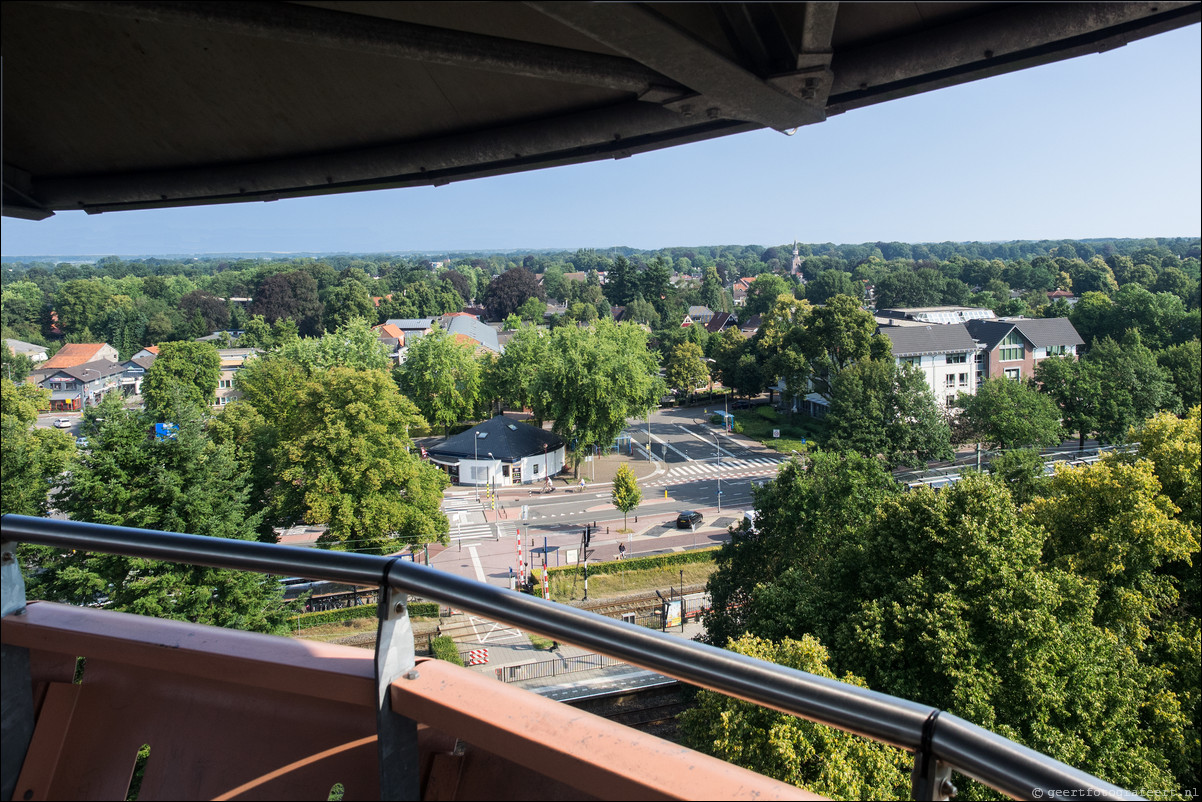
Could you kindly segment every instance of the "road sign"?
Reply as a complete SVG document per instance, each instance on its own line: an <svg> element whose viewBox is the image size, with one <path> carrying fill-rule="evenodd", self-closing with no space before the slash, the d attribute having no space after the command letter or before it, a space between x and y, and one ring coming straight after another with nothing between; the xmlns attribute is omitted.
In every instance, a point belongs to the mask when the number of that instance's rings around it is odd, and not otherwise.
<svg viewBox="0 0 1202 802"><path fill-rule="evenodd" d="M529 505L521 505L521 520L528 520Z"/></svg>

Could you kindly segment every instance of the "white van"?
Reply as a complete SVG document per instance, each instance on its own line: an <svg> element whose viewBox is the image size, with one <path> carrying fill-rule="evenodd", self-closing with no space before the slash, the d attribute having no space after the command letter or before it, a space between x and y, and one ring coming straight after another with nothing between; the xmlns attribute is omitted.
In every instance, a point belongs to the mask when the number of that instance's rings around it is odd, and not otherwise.
<svg viewBox="0 0 1202 802"><path fill-rule="evenodd" d="M756 518L756 510L748 510L743 512L743 518L751 532L755 532L756 530L755 522Z"/></svg>

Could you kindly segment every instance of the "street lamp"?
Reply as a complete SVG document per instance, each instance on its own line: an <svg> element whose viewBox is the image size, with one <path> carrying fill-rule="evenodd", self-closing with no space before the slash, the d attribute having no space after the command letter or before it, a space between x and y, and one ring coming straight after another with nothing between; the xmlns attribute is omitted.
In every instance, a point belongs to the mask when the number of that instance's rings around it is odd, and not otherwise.
<svg viewBox="0 0 1202 802"><path fill-rule="evenodd" d="M475 501L479 502L479 484L476 472L478 469L478 464L473 464L473 482L475 497ZM474 463L478 463L478 442L482 433L478 431L474 433Z"/></svg>
<svg viewBox="0 0 1202 802"><path fill-rule="evenodd" d="M718 467L717 484L717 507L718 513L721 513L721 498L722 494L721 487L721 458L722 454L718 435L715 431L715 443L717 451L717 463Z"/></svg>

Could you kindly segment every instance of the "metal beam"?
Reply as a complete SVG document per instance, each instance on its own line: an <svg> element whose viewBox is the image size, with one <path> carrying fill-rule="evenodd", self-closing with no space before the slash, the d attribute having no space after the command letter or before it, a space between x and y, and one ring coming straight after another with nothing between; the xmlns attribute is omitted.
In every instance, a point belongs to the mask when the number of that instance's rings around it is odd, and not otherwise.
<svg viewBox="0 0 1202 802"><path fill-rule="evenodd" d="M683 98L677 107L684 116L700 115L753 122L781 131L825 120L823 105L798 97L758 77L649 9L636 3L527 2L531 7L689 88L699 95L695 98Z"/></svg>
<svg viewBox="0 0 1202 802"><path fill-rule="evenodd" d="M342 50L408 60L629 92L653 102L679 95L683 89L658 73L626 58L445 29L389 19L283 2L155 2L48 0L39 4L52 8L140 21L183 26L321 48Z"/></svg>
<svg viewBox="0 0 1202 802"><path fill-rule="evenodd" d="M624 157L673 145L752 130L759 126L724 120L701 120L693 127L682 127L679 115L654 104L632 101L615 107L567 115L559 119L342 152L230 165L212 165L99 176L34 179L32 194L45 208L57 210L81 209L92 213L118 210L266 200L388 188L441 185L458 180L511 173L557 165Z"/></svg>
<svg viewBox="0 0 1202 802"><path fill-rule="evenodd" d="M1202 2L1164 2L1160 3L1036 3L1002 7L993 12L882 43L840 52L832 62L835 76L828 107L831 114L1043 64L1120 47L1133 41L1202 21Z"/></svg>

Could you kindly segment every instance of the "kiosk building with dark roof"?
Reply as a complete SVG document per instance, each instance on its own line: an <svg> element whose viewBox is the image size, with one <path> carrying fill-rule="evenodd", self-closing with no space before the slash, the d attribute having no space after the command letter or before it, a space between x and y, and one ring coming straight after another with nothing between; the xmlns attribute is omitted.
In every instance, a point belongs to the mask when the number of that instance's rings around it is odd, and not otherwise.
<svg viewBox="0 0 1202 802"><path fill-rule="evenodd" d="M553 432L504 416L497 416L469 430L449 438L441 444L426 450L430 461L447 472L453 484L473 486L506 486L540 482L562 470L565 463L566 442Z"/></svg>

